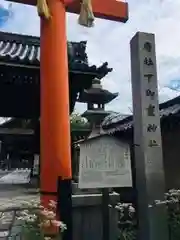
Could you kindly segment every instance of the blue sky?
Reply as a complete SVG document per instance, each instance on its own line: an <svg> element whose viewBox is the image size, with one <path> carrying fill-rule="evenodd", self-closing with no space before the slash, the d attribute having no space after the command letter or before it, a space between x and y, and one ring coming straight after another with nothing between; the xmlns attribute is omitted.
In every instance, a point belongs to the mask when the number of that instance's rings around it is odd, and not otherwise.
<svg viewBox="0 0 180 240"><path fill-rule="evenodd" d="M180 31L179 27L180 19L180 0L129 0L129 21L125 24L118 23L97 19L94 28L88 29L82 27L77 24L77 15L71 14L67 14L67 39L73 41L88 40L88 53L90 63L97 64L108 61L110 67L113 67L114 71L103 80L103 86L113 92L119 92L119 97L107 106L107 109L124 113L129 113L132 106L130 74L130 60L129 43L134 34L138 31L141 31L155 33L156 37L156 46L158 70L159 98L161 102L172 98L178 95L179 93L168 88L167 86L171 80L178 79L180 78ZM4 31L32 35L39 36L39 18L37 15L36 9L37 8L13 3L14 16L2 27L0 29ZM84 106L78 104L76 109L81 112L85 109ZM6 7L9 3L0 0L1 3Z"/></svg>

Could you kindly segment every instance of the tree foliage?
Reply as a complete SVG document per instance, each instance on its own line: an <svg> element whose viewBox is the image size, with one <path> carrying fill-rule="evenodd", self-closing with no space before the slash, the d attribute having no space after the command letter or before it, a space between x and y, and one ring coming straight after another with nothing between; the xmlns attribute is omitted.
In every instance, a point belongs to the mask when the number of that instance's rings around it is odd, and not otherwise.
<svg viewBox="0 0 180 240"><path fill-rule="evenodd" d="M82 117L79 113L73 112L75 113L72 113L70 117L71 129L78 129L76 130L81 129L86 129L90 128L90 125L86 118Z"/></svg>

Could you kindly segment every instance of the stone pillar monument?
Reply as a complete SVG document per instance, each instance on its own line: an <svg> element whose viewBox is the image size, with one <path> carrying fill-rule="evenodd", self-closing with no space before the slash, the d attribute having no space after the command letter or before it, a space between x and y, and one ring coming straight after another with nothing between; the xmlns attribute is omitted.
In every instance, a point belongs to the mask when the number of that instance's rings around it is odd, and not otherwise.
<svg viewBox="0 0 180 240"><path fill-rule="evenodd" d="M156 61L155 46L155 36L152 34L138 32L132 39L130 44L131 48L131 62L132 82L133 104L134 137L135 153L136 184L138 195L138 208L139 230L139 240L168 240L168 231L166 210L164 205L150 207L155 200L164 200L164 195L165 185L163 164L161 139L160 120L158 97L158 95Z"/></svg>

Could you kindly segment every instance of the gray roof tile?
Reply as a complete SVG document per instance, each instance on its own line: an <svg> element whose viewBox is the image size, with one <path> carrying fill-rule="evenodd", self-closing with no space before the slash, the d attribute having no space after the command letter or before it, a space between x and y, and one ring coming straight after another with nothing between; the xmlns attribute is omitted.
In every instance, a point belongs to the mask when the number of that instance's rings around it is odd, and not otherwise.
<svg viewBox="0 0 180 240"><path fill-rule="evenodd" d="M125 131L133 127L133 116L131 115L126 115L119 113L112 113L105 118L102 124L103 129L108 132L111 133L118 131ZM160 107L160 117L161 119L167 117L171 115L176 116L180 116L180 96L163 103L159 105Z"/></svg>
<svg viewBox="0 0 180 240"><path fill-rule="evenodd" d="M0 61L8 64L12 63L17 64L15 63L34 66L40 66L40 39L39 37L23 35L8 33L4 32L0 32ZM72 70L73 72L78 71L95 74L97 78L101 78L113 70L109 68L107 62L103 63L99 68L94 65L90 66L88 62L88 59L86 51L87 41L81 41L79 42L67 42L69 69L70 73Z"/></svg>

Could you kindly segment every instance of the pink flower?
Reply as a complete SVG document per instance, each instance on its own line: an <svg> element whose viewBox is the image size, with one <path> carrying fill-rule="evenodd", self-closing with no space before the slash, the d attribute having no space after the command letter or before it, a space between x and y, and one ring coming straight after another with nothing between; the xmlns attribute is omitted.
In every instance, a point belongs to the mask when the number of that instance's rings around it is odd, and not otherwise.
<svg viewBox="0 0 180 240"><path fill-rule="evenodd" d="M57 204L55 201L51 200L50 199L49 206L49 207L54 208L56 208Z"/></svg>
<svg viewBox="0 0 180 240"><path fill-rule="evenodd" d="M56 220L51 220L52 225L56 227L60 227L61 226L61 222Z"/></svg>

